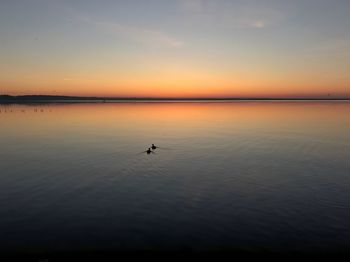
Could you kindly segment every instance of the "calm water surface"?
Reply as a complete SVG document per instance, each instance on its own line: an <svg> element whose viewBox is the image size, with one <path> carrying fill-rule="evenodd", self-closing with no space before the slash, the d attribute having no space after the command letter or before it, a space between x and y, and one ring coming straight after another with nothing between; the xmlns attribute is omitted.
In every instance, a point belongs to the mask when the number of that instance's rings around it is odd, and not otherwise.
<svg viewBox="0 0 350 262"><path fill-rule="evenodd" d="M39 251L141 249L147 248L168 249L189 248L197 250L216 248L263 248L269 250L348 250L350 246L350 103L342 102L235 102L231 103L129 103L30 105L0 105L0 251ZM141 153L153 143L162 147L150 155Z"/></svg>

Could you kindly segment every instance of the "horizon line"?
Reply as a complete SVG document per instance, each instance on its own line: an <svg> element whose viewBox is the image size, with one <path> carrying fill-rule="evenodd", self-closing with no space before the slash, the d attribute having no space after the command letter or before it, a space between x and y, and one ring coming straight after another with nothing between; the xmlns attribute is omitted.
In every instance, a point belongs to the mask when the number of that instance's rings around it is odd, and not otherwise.
<svg viewBox="0 0 350 262"><path fill-rule="evenodd" d="M230 100L350 100L350 97L342 97L320 96L310 96L300 97L296 96L286 97L123 97L101 96L81 96L59 95L16 95L0 94L0 101L35 101L60 100L116 100L139 100L143 101L147 100L160 101L170 100L175 101L188 101L195 100L199 101Z"/></svg>

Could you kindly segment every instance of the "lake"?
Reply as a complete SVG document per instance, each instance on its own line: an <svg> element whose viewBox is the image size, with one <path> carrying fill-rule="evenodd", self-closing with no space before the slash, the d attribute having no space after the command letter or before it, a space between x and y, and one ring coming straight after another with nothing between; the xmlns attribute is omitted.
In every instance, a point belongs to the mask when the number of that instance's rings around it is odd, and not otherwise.
<svg viewBox="0 0 350 262"><path fill-rule="evenodd" d="M0 251L6 253L79 251L94 250L106 251L121 250L265 250L273 252L340 252L350 249L350 102L338 101L282 101L242 101L238 102L161 102L117 103L71 103L16 105L0 105ZM159 147L153 154L143 153L153 143Z"/></svg>

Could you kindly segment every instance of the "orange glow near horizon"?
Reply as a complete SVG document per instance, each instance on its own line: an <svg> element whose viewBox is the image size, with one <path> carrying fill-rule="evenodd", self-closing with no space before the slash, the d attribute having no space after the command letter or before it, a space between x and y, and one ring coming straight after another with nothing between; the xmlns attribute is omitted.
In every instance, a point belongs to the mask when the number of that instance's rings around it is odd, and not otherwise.
<svg viewBox="0 0 350 262"><path fill-rule="evenodd" d="M350 96L348 85L341 82L336 83L316 82L311 83L307 79L295 78L291 79L275 78L256 73L250 78L248 73L232 74L231 78L228 74L223 75L207 72L189 71L185 72L163 72L151 75L141 74L134 78L128 74L113 77L113 75L98 76L100 75L91 75L89 79L79 78L62 78L58 80L48 74L44 77L37 79L33 75L11 83L0 83L2 88L0 88L2 94L17 95L57 95L80 96L115 97L151 97L158 98L165 97L188 98L195 97L199 98L214 97L325 97L330 94L333 97L343 97ZM11 88L6 88L6 86L11 86Z"/></svg>
<svg viewBox="0 0 350 262"><path fill-rule="evenodd" d="M33 70L27 67L16 72L7 70L6 67L0 67L8 80L0 80L0 93L14 95L30 95L35 94L50 95L117 97L175 97L179 98L192 97L302 97L325 97L329 94L333 97L339 97L350 96L350 77L337 77L337 72L319 76L314 80L305 71L285 73L271 65L263 67L246 65L241 68L233 65L230 69L228 65L219 68L208 65L203 65L178 61L173 64L158 61L148 67L144 64L140 64L140 68L131 65L127 68L119 68L118 64L102 68L98 65L94 65L89 71L78 70L73 73L69 74L62 68L53 70L51 69Z"/></svg>

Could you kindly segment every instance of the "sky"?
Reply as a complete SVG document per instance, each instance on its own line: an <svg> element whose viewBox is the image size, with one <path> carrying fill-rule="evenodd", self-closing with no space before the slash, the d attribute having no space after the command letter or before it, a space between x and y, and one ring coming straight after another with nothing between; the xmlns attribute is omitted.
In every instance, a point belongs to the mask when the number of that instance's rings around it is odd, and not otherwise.
<svg viewBox="0 0 350 262"><path fill-rule="evenodd" d="M29 94L129 97L340 97L350 96L350 0L344 0L181 0L0 0L0 94L22 95Z"/></svg>

